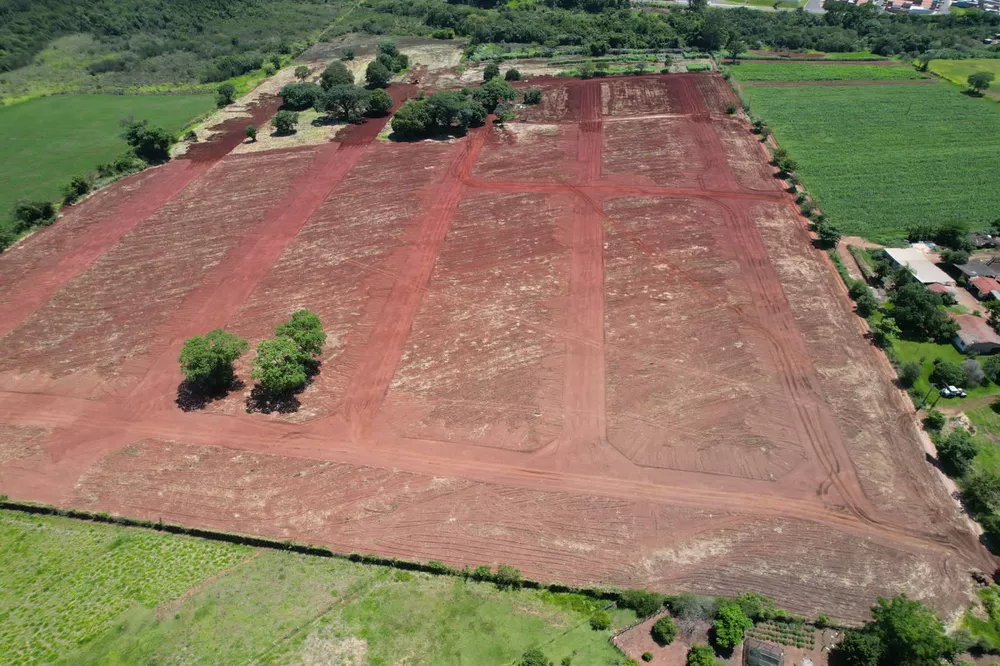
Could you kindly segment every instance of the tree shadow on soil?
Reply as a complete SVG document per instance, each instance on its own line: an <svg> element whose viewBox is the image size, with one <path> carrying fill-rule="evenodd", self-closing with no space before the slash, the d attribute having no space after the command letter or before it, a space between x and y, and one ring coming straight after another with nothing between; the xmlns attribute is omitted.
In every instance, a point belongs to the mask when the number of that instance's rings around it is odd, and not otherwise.
<svg viewBox="0 0 1000 666"><path fill-rule="evenodd" d="M317 360L310 360L306 366L306 381L303 386L292 391L277 393L267 391L259 384L255 385L245 402L245 406L248 413L260 413L264 414L277 413L285 414L297 412L302 405L297 396L305 390L311 383L320 370L321 362Z"/></svg>
<svg viewBox="0 0 1000 666"><path fill-rule="evenodd" d="M208 388L193 384L185 380L178 385L175 403L185 412L200 410L212 402L225 398L230 392L242 390L246 385L240 380L235 378L229 386Z"/></svg>

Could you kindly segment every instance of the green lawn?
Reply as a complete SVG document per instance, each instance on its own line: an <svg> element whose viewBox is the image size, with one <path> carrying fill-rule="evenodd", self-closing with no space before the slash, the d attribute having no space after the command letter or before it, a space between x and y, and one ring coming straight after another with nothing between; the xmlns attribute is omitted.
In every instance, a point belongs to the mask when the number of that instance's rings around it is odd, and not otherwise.
<svg viewBox="0 0 1000 666"><path fill-rule="evenodd" d="M729 70L736 79L742 82L819 81L854 80L908 80L925 78L923 74L910 67L901 65L864 65L805 63L766 61L748 61L729 66Z"/></svg>
<svg viewBox="0 0 1000 666"><path fill-rule="evenodd" d="M975 465L978 469L1000 471L1000 416L990 407L984 407L968 411L966 415L977 430L974 438L978 446L978 453L975 460Z"/></svg>
<svg viewBox="0 0 1000 666"><path fill-rule="evenodd" d="M0 107L0 127L4 128L0 142L0 224L6 223L8 212L19 198L57 200L61 198L61 190L73 176L87 173L128 148L121 138L120 119L127 117L144 119L173 131L180 131L190 120L214 107L214 97L209 95L68 95L41 98L6 107Z"/></svg>
<svg viewBox="0 0 1000 666"><path fill-rule="evenodd" d="M754 114L766 120L778 141L798 163L798 175L828 217L846 233L891 243L899 241L912 226L960 220L973 227L986 228L1000 209L1000 190L997 186L997 175L1000 171L1000 152L989 138L1000 136L1000 107L994 101L964 96L950 84L846 87L805 86L784 88L747 86L743 92Z"/></svg>
<svg viewBox="0 0 1000 666"><path fill-rule="evenodd" d="M963 363L967 357L960 353L952 344L940 344L932 342L916 342L905 340L894 340L893 349L901 365L913 361L920 362L923 368L923 373L914 385L913 394L919 394L920 398L927 394L930 387L929 376L934 366L934 360L939 359L959 364ZM972 398L1000 394L1000 386L992 384L966 389L967 398L940 398L938 406L960 406L963 402ZM936 396L931 395L930 401Z"/></svg>
<svg viewBox="0 0 1000 666"><path fill-rule="evenodd" d="M998 80L991 84L991 88L996 89L1000 84L1000 59L967 59L963 60L932 60L928 66L931 71L963 87L967 87L967 78L970 74L981 71L993 72Z"/></svg>
<svg viewBox="0 0 1000 666"><path fill-rule="evenodd" d="M265 549L260 550L143 530L0 511L0 655L4 664L51 662L64 664L257 663L330 663L487 666L510 664L528 648L537 644L555 664L572 655L574 664L604 666L621 663L625 660L607 641L611 631L593 631L588 623L592 611L604 605L585 596L529 590L501 591L491 584ZM633 611L612 611L615 628L636 621Z"/></svg>

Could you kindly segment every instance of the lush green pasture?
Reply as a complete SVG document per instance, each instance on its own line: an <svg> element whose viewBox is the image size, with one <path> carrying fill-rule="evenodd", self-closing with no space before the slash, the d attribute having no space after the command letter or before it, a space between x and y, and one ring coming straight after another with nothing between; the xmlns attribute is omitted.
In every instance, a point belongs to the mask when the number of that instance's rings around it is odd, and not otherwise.
<svg viewBox="0 0 1000 666"><path fill-rule="evenodd" d="M271 550L259 550L132 528L121 528L66 519L0 511L0 662L7 664L50 662L65 664L260 663L342 663L486 666L510 664L530 646L539 645L554 663L573 655L573 663L608 666L625 660L608 642L610 631L591 630L588 617L604 604L580 595L524 590L502 591L490 584ZM636 620L633 611L612 611L616 628Z"/></svg>
<svg viewBox="0 0 1000 666"><path fill-rule="evenodd" d="M1000 80L1000 59L967 59L963 60L932 60L929 64L929 70L961 86L967 86L967 77L975 72L986 71L991 72ZM990 85L994 87L999 86L999 82Z"/></svg>
<svg viewBox="0 0 1000 666"><path fill-rule="evenodd" d="M938 359L958 364L962 363L968 358L961 353L951 344L940 344L932 342L916 342L905 340L894 340L893 349L901 364L913 361L919 362L922 366L923 370L921 377L916 381L913 387L913 393L921 398L928 393L930 386L929 377L934 368L934 361ZM967 389L967 398L941 398L937 404L941 406L960 406L964 401L1000 393L1000 387L991 383L986 385ZM930 400L934 399L937 393L930 395Z"/></svg>
<svg viewBox="0 0 1000 666"><path fill-rule="evenodd" d="M925 78L922 74L910 67L891 65L828 65L820 63L764 62L740 62L730 66L730 70L735 78L741 82L820 81L859 80L906 80Z"/></svg>
<svg viewBox="0 0 1000 666"><path fill-rule="evenodd" d="M249 557L252 551L243 547L157 533L0 511L0 662L7 664L50 662L109 629L119 615L134 606L151 608L174 598L201 581Z"/></svg>
<svg viewBox="0 0 1000 666"><path fill-rule="evenodd" d="M42 98L7 107L0 107L0 125L4 130L0 147L0 224L5 223L10 209L18 198L56 200L61 197L61 189L76 175L83 175L127 149L125 142L120 138L121 130L119 123L122 118L148 119L152 123L178 132L194 117L214 107L214 97L209 95L73 95Z"/></svg>
<svg viewBox="0 0 1000 666"><path fill-rule="evenodd" d="M743 92L753 111L770 125L775 137L797 162L799 175L826 215L846 233L891 242L904 237L907 229L916 225L960 221L984 229L1000 212L1000 190L997 186L997 175L1000 171L1000 153L991 139L1000 136L1000 108L995 102L959 94L949 83L925 85L821 87L746 87Z"/></svg>

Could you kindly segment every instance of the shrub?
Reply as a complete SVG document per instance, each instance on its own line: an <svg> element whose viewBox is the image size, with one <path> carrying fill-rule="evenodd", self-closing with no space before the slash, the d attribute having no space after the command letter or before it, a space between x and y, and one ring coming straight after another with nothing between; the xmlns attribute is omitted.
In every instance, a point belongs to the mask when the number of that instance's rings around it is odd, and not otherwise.
<svg viewBox="0 0 1000 666"><path fill-rule="evenodd" d="M274 116L272 123L278 135L287 135L293 133L298 120L298 113L286 110L281 110Z"/></svg>
<svg viewBox="0 0 1000 666"><path fill-rule="evenodd" d="M484 82L487 82L499 76L500 72L499 66L495 63L491 62L486 67L484 71L483 78Z"/></svg>
<svg viewBox="0 0 1000 666"><path fill-rule="evenodd" d="M641 617L648 617L654 614L662 608L664 599L662 595L644 590L630 590L623 590L619 596L619 605L633 610Z"/></svg>
<svg viewBox="0 0 1000 666"><path fill-rule="evenodd" d="M64 195L63 204L69 204L74 203L89 192L91 188L91 184L88 178L80 176L75 176L71 181L69 185L64 188Z"/></svg>
<svg viewBox="0 0 1000 666"><path fill-rule="evenodd" d="M388 113L391 109L393 105L392 97L384 90L380 89L373 90L368 101L368 113L371 115L382 116Z"/></svg>
<svg viewBox="0 0 1000 666"><path fill-rule="evenodd" d="M539 89L530 89L524 91L523 100L526 105L535 105L541 103L542 99L542 91Z"/></svg>
<svg viewBox="0 0 1000 666"><path fill-rule="evenodd" d="M922 365L916 361L910 361L903 365L899 371L899 380L901 385L905 388L911 388L922 374Z"/></svg>
<svg viewBox="0 0 1000 666"><path fill-rule="evenodd" d="M520 71L514 68L510 68L505 72L504 79L507 81L519 81L521 78Z"/></svg>
<svg viewBox="0 0 1000 666"><path fill-rule="evenodd" d="M309 77L311 73L311 71L309 67L305 65L300 65L295 68L294 73L295 77L301 81L303 81Z"/></svg>
<svg viewBox="0 0 1000 666"><path fill-rule="evenodd" d="M979 451L968 432L961 428L956 428L945 438L937 443L938 460L950 476L960 477L965 475L970 470L973 460Z"/></svg>
<svg viewBox="0 0 1000 666"><path fill-rule="evenodd" d="M504 564L498 566L493 578L498 588L503 589L516 589L520 587L522 583L521 573L516 567Z"/></svg>
<svg viewBox="0 0 1000 666"><path fill-rule="evenodd" d="M235 379L233 363L250 347L245 339L221 329L216 329L203 336L195 336L186 340L183 345L178 359L184 376L189 383L203 390L221 390L230 387Z"/></svg>
<svg viewBox="0 0 1000 666"><path fill-rule="evenodd" d="M245 131L246 137L252 142L256 142L257 134L257 128L251 124L247 124Z"/></svg>
<svg viewBox="0 0 1000 666"><path fill-rule="evenodd" d="M396 135L403 138L416 138L424 136L429 133L434 126L435 120L433 111L426 100L414 100L406 103L396 111L391 120L391 128Z"/></svg>
<svg viewBox="0 0 1000 666"><path fill-rule="evenodd" d="M923 418L923 424L925 429L931 431L940 431L944 426L946 422L946 416L941 412L933 409Z"/></svg>
<svg viewBox="0 0 1000 666"><path fill-rule="evenodd" d="M273 63L269 62L265 62L262 66L262 70L265 76L269 77L275 74L277 70L277 68Z"/></svg>
<svg viewBox="0 0 1000 666"><path fill-rule="evenodd" d="M354 60L355 56L355 49L352 47L347 47L342 50L341 60L345 61L349 61Z"/></svg>
<svg viewBox="0 0 1000 666"><path fill-rule="evenodd" d="M386 88L391 80L392 74L388 68L382 63L376 60L367 65L365 77L367 83L370 87L377 88Z"/></svg>
<svg viewBox="0 0 1000 666"><path fill-rule="evenodd" d="M647 662L651 662L653 658L654 657L652 653L647 651L647 652L642 653L641 657L643 661Z"/></svg>
<svg viewBox="0 0 1000 666"><path fill-rule="evenodd" d="M435 39L446 40L454 39L455 35L453 28L441 28L435 30L431 32L431 37Z"/></svg>
<svg viewBox="0 0 1000 666"><path fill-rule="evenodd" d="M964 386L966 381L966 373L962 366L952 362L937 359L934 363L934 368L930 375L930 381L940 387L949 386Z"/></svg>
<svg viewBox="0 0 1000 666"><path fill-rule="evenodd" d="M727 650L732 649L742 641L745 632L754 626L752 621L748 618L740 605L734 602L728 602L720 606L713 624L713 638L715 643L719 648Z"/></svg>
<svg viewBox="0 0 1000 666"><path fill-rule="evenodd" d="M713 649L706 645L693 645L688 652L686 657L685 666L716 666L716 662Z"/></svg>
<svg viewBox="0 0 1000 666"><path fill-rule="evenodd" d="M991 382L1000 384L1000 355L992 355L987 357L982 361L981 366L984 372L985 377Z"/></svg>
<svg viewBox="0 0 1000 666"><path fill-rule="evenodd" d="M13 245L16 240L16 236L13 232L6 229L0 228L0 252L4 251L12 245Z"/></svg>
<svg viewBox="0 0 1000 666"><path fill-rule="evenodd" d="M651 636L659 645L668 645L672 643L677 634L677 626L669 615L665 615L658 619L651 629Z"/></svg>
<svg viewBox="0 0 1000 666"><path fill-rule="evenodd" d="M236 90L234 85L230 83L224 83L217 87L217 93L216 102L218 107L226 106L233 103L235 99Z"/></svg>
<svg viewBox="0 0 1000 666"><path fill-rule="evenodd" d="M758 593L748 592L740 596L735 602L740 605L747 617L755 621L765 621L769 620L775 616L776 610L773 601L766 597Z"/></svg>
<svg viewBox="0 0 1000 666"><path fill-rule="evenodd" d="M548 660L542 651L538 648L531 648L523 654L517 666L548 666Z"/></svg>
<svg viewBox="0 0 1000 666"><path fill-rule="evenodd" d="M603 631L611 628L612 620L610 614L605 610L598 610L592 614L589 621L590 625L593 630Z"/></svg>
<svg viewBox="0 0 1000 666"><path fill-rule="evenodd" d="M37 201L21 200L15 204L13 215L15 222L15 233L22 233L36 226L44 226L51 223L56 217L55 206L49 201Z"/></svg>
<svg viewBox="0 0 1000 666"><path fill-rule="evenodd" d="M737 106L731 103L727 106L726 111L727 115L731 115L735 114L737 110Z"/></svg>
<svg viewBox="0 0 1000 666"><path fill-rule="evenodd" d="M148 163L160 163L169 160L169 150L175 139L173 134L161 128L148 126L148 120L124 122L125 131L122 136L138 157Z"/></svg>
<svg viewBox="0 0 1000 666"><path fill-rule="evenodd" d="M706 620L714 617L718 609L718 602L716 598L688 593L676 595L671 595L666 598L665 602L673 617L686 620Z"/></svg>
<svg viewBox="0 0 1000 666"><path fill-rule="evenodd" d="M335 85L345 85L354 83L354 79L353 75L341 61L332 61L324 70L321 74L320 80L322 88L327 89Z"/></svg>
<svg viewBox="0 0 1000 666"><path fill-rule="evenodd" d="M963 362L962 367L965 377L965 387L976 387L986 383L985 374L978 360L974 359L968 359Z"/></svg>
<svg viewBox="0 0 1000 666"><path fill-rule="evenodd" d="M866 291L861 294L855 301L857 314L863 318L867 318L873 314L878 310L878 303L874 295L871 290L866 288Z"/></svg>
<svg viewBox="0 0 1000 666"><path fill-rule="evenodd" d="M305 110L315 105L317 101L323 94L324 88L319 85L312 83L300 82L298 83L291 83L284 86L279 93L283 100L284 106L292 110L299 111Z"/></svg>

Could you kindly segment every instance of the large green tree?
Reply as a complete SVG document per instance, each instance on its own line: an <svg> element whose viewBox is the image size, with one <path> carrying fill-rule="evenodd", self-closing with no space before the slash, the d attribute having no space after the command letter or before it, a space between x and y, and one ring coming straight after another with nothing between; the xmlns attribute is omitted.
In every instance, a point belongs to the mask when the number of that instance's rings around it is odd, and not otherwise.
<svg viewBox="0 0 1000 666"><path fill-rule="evenodd" d="M715 645L723 649L732 649L742 641L746 631L753 627L753 623L747 616L741 606L735 602L729 602L721 605L716 615L713 625Z"/></svg>
<svg viewBox="0 0 1000 666"><path fill-rule="evenodd" d="M292 340L297 346L304 358L320 356L327 337L317 314L305 309L294 312L289 320L276 327L275 336L283 336Z"/></svg>
<svg viewBox="0 0 1000 666"><path fill-rule="evenodd" d="M281 395L291 393L304 387L308 379L306 369L303 363L302 353L297 344L290 338L282 336L261 341L258 346L256 355L252 362L252 377L257 380L263 390L272 395Z"/></svg>
<svg viewBox="0 0 1000 666"><path fill-rule="evenodd" d="M388 86L392 76L392 74L388 68L376 59L367 66L365 75L368 86L374 88L384 88Z"/></svg>
<svg viewBox="0 0 1000 666"><path fill-rule="evenodd" d="M319 106L328 113L347 119L352 119L361 116L365 111L371 98L371 92L361 86L348 84L331 86L323 96Z"/></svg>
<svg viewBox="0 0 1000 666"><path fill-rule="evenodd" d="M147 162L153 164L169 161L169 148L175 141L174 135L162 128L149 126L148 121L141 121L132 121L124 123L125 131L122 136L138 157Z"/></svg>
<svg viewBox="0 0 1000 666"><path fill-rule="evenodd" d="M943 310L941 296L927 289L920 283L914 281L903 285L894 291L891 296L893 306L891 313L904 337L917 341L934 340L943 343L948 343L958 331L959 325Z"/></svg>
<svg viewBox="0 0 1000 666"><path fill-rule="evenodd" d="M890 600L879 598L877 603L872 609L872 620L859 630L848 631L831 655L831 664L838 666L939 666L942 660L952 658L956 650L955 641L946 635L944 626L931 609L900 595Z"/></svg>
<svg viewBox="0 0 1000 666"><path fill-rule="evenodd" d="M231 386L235 378L233 363L250 347L245 339L221 329L216 329L203 336L195 336L185 341L180 352L179 359L182 373L190 384L205 391L223 390Z"/></svg>
<svg viewBox="0 0 1000 666"><path fill-rule="evenodd" d="M335 60L328 65L321 74L320 80L322 88L327 89L335 85L354 84L354 76L341 61Z"/></svg>

